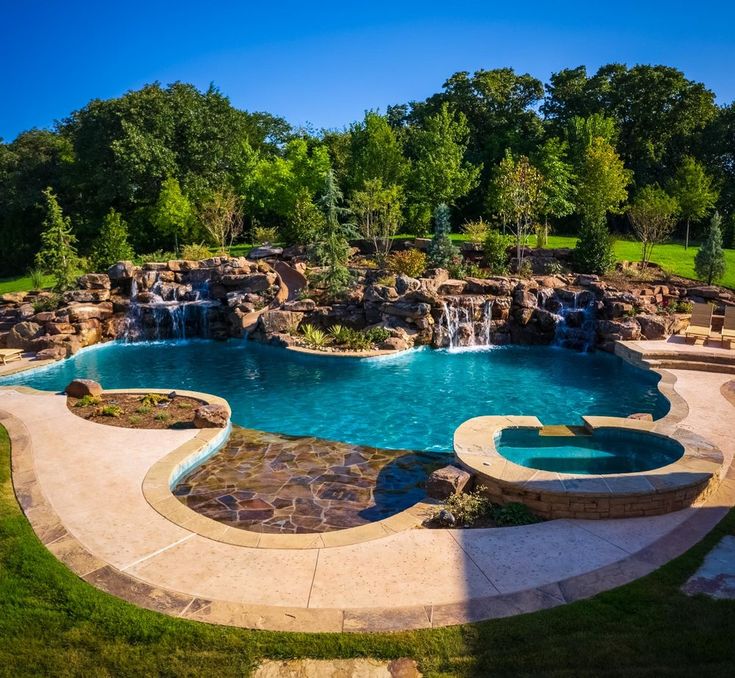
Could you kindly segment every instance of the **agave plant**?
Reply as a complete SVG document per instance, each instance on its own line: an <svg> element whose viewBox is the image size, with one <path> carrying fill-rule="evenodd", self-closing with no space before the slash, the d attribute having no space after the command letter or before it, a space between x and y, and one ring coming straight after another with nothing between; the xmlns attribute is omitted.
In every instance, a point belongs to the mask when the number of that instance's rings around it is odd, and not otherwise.
<svg viewBox="0 0 735 678"><path fill-rule="evenodd" d="M309 324L307 324L302 327L302 331L305 343L312 348L320 348L325 346L328 342L328 335L320 329L316 328Z"/></svg>
<svg viewBox="0 0 735 678"><path fill-rule="evenodd" d="M339 324L332 325L329 330L329 334L334 340L338 344L343 344L347 343L350 338L351 333L350 329L344 326Z"/></svg>

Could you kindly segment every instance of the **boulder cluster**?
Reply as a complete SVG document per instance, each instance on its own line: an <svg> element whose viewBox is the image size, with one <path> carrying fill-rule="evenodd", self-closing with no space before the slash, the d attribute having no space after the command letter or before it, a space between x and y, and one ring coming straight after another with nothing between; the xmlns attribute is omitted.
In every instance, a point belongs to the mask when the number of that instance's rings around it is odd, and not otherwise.
<svg viewBox="0 0 735 678"><path fill-rule="evenodd" d="M76 288L58 297L47 292L6 294L0 298L0 346L32 352L40 359L61 360L86 346L113 339L141 340L205 336L217 339L246 336L264 342L287 346L298 342L299 329L306 324L325 330L336 324L358 330L381 326L389 334L377 348L384 350L401 350L419 345L446 346L478 342L498 344L547 344L555 341L570 346L612 350L615 340L660 339L682 330L688 322L687 302L708 300L718 305L735 303L735 297L725 289L682 281L649 283L615 282L595 276L570 274L454 279L443 269L430 269L420 278L389 274L368 268L353 268L355 283L340 298L330 299L322 290L310 290L303 274L305 266L299 263L237 257L214 257L200 261L152 262L137 266L130 262L118 262L104 274L92 273L79 277Z"/></svg>

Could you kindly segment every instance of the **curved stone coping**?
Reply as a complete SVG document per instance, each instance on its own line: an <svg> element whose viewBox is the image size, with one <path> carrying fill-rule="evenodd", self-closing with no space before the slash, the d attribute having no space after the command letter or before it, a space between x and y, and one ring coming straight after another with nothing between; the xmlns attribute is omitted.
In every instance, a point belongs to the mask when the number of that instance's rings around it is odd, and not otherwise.
<svg viewBox="0 0 735 678"><path fill-rule="evenodd" d="M553 518L609 518L658 514L683 508L715 489L723 469L724 456L717 447L691 431L681 428L668 433L657 430L656 422L615 417L583 416L586 429L623 429L640 431L678 441L684 448L684 455L675 462L652 470L634 473L584 475L555 472L522 466L511 461L498 452L495 442L503 429L511 428L544 429L543 425L536 417L486 416L471 419L463 423L454 433L455 456L461 465L477 475L480 483L484 484L491 497L518 499L543 516Z"/></svg>
<svg viewBox="0 0 735 678"><path fill-rule="evenodd" d="M264 549L314 549L359 544L420 526L440 502L427 498L400 512L381 520L358 526L329 532L294 534L264 533L226 525L193 510L172 495L172 489L184 475L214 454L229 437L229 428L223 437L212 438L206 434L214 429L208 429L161 459L152 466L143 480L142 489L147 502L160 514L172 522L201 536L227 544Z"/></svg>
<svg viewBox="0 0 735 678"><path fill-rule="evenodd" d="M377 349L365 351L323 351L301 346L294 345L292 346L285 346L286 350L297 353L326 357L361 359L369 358L395 356L403 354L414 349L408 348L401 350L387 350Z"/></svg>

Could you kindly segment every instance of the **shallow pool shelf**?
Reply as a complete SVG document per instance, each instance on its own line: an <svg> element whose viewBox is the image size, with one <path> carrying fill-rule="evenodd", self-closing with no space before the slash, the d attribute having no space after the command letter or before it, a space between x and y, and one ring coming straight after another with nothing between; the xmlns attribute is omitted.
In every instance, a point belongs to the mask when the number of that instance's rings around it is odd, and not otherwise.
<svg viewBox="0 0 735 678"><path fill-rule="evenodd" d="M462 424L455 432L454 447L456 460L476 476L476 483L491 500L500 503L521 502L541 517L597 519L636 517L661 514L682 509L701 501L718 486L723 462L721 451L698 435L681 428L665 432L657 430L661 423L613 417L584 417L584 427L544 427L536 417L487 416L473 418Z"/></svg>

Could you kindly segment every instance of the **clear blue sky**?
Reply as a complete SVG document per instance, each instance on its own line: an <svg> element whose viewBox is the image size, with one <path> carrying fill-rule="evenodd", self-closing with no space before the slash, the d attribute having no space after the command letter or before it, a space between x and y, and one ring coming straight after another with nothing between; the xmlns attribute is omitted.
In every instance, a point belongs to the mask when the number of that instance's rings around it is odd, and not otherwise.
<svg viewBox="0 0 735 678"><path fill-rule="evenodd" d="M428 2L373 0L369 2L260 2L206 0L171 2L83 2L51 0L0 0L0 136L9 141L24 129L49 126L92 98L109 98L152 81L189 81L204 89L212 81L240 108L273 112L298 125L309 122L318 127L340 127L360 117L366 109L423 98L440 89L444 80L454 71L509 66L545 80L554 70L584 64L591 70L606 62L662 63L679 67L691 78L702 81L717 94L719 104L735 99L735 2L619 1L614 3L590 2Z"/></svg>

